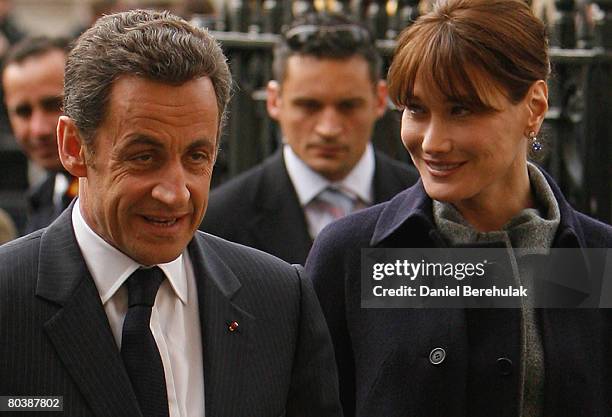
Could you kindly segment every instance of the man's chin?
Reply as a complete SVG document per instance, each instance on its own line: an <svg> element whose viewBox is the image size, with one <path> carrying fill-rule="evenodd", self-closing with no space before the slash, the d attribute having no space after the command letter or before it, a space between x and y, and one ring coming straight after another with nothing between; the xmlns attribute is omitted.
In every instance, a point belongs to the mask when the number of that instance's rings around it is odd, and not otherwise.
<svg viewBox="0 0 612 417"><path fill-rule="evenodd" d="M171 262L178 258L183 252L189 243L192 235L188 238L178 233L173 237L169 237L151 236L145 237L141 235L138 241L132 241L129 247L119 248L120 252L121 251L135 261L143 265L153 265Z"/></svg>
<svg viewBox="0 0 612 417"><path fill-rule="evenodd" d="M140 264L145 266L149 266L168 263L173 261L179 257L182 254L183 250L178 251L151 251L135 253L128 256Z"/></svg>
<svg viewBox="0 0 612 417"><path fill-rule="evenodd" d="M329 163L332 161L316 161L319 163L310 167L320 175L324 177L330 181L338 181L343 179L348 173L340 167L339 164L333 163Z"/></svg>

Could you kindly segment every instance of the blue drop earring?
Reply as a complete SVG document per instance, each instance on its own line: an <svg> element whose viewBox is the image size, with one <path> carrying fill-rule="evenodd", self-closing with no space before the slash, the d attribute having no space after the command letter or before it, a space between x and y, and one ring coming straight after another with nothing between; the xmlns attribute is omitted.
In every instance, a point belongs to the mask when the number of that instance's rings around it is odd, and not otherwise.
<svg viewBox="0 0 612 417"><path fill-rule="evenodd" d="M535 131L530 131L528 135L529 140L531 143L531 148L533 152L537 153L541 151L543 146L542 147L542 143L538 140L537 135Z"/></svg>

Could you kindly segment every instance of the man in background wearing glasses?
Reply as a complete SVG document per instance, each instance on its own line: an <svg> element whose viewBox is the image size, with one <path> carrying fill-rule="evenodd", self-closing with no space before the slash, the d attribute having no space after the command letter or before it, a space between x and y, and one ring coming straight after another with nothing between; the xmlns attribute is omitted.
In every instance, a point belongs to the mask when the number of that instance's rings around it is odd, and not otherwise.
<svg viewBox="0 0 612 417"><path fill-rule="evenodd" d="M304 263L314 238L328 223L354 211L388 199L415 182L418 176L413 169L374 151L370 142L374 124L385 113L387 92L385 82L381 80L382 61L367 29L342 16L310 14L293 23L275 50L273 68L275 80L269 82L267 89L267 107L269 115L279 123L284 145L274 154L257 166L213 191L202 227L205 231L271 253L291 263Z"/></svg>

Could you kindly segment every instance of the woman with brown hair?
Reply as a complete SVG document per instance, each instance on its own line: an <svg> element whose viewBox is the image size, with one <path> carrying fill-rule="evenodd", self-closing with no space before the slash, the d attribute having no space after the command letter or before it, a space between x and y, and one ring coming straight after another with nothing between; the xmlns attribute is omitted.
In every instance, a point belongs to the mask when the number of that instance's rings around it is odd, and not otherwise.
<svg viewBox="0 0 612 417"><path fill-rule="evenodd" d="M551 70L545 29L523 0L442 0L400 35L388 79L391 99L403 110L401 137L422 179L390 201L356 213L331 225L318 236L305 266L313 281L334 340L340 377L341 399L347 416L475 417L506 416L612 416L612 320L607 310L540 309L525 305L515 309L362 309L361 254L363 248L414 248L505 247L520 284L537 278L525 255L554 248L611 248L612 228L573 210L551 178L528 159L528 153L538 153L543 146L538 137L548 106L547 79Z"/></svg>

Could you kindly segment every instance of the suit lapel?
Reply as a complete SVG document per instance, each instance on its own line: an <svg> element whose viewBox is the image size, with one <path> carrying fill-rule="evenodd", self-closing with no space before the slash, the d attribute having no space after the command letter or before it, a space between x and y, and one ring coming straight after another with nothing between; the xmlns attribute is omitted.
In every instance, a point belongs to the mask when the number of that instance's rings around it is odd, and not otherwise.
<svg viewBox="0 0 612 417"><path fill-rule="evenodd" d="M220 257L219 248L199 232L189 245L189 252L193 265L197 283L202 337L206 415L228 415L237 416L249 414L248 410L243 409L245 391L245 386L248 382L250 356L252 347L252 338L256 321L252 315L237 305L234 299L241 287L241 283L231 269L223 260L228 258L228 254Z"/></svg>
<svg viewBox="0 0 612 417"><path fill-rule="evenodd" d="M257 193L258 197L258 214L253 226L257 231L256 235L261 239L257 247L267 252L273 253L277 256L290 262L303 263L307 256L313 241L308 232L305 216L299 203L298 198L287 172L281 152L277 152L269 165L265 167ZM286 238L289 233L292 239Z"/></svg>
<svg viewBox="0 0 612 417"><path fill-rule="evenodd" d="M71 218L72 205L42 234L37 288L36 295L60 305L58 312L44 324L44 329L64 365L93 412L96 416L131 417L140 415L136 400L122 362L97 290L82 257L73 232Z"/></svg>

